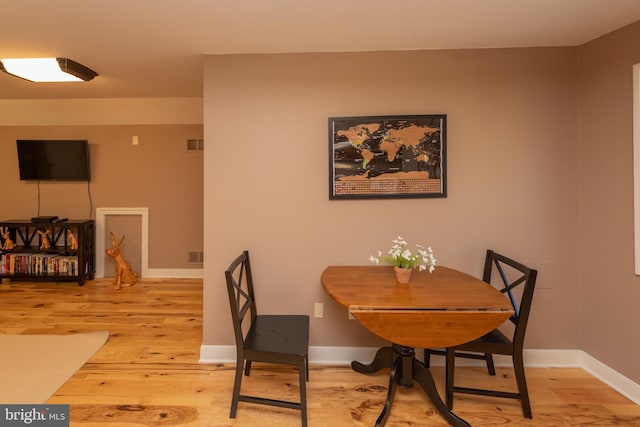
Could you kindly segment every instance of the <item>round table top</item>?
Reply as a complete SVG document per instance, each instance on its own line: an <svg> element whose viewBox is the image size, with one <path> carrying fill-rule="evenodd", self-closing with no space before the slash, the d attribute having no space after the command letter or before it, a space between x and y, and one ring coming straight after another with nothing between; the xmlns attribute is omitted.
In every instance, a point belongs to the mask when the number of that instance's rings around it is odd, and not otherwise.
<svg viewBox="0 0 640 427"><path fill-rule="evenodd" d="M325 269L321 277L321 283L326 292L339 303L348 308L352 315L366 327L379 336L397 344L413 347L436 348L452 346L478 338L498 326L513 314L513 309L508 299L495 288L479 279L462 272L442 266L436 267L435 272L413 270L409 284L398 284L391 266L330 266Z"/></svg>

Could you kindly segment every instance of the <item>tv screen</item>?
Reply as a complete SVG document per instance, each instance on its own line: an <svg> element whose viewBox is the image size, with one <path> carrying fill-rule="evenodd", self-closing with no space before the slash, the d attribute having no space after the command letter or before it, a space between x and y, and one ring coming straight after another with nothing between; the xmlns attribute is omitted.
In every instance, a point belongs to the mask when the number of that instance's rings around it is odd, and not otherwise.
<svg viewBox="0 0 640 427"><path fill-rule="evenodd" d="M17 140L17 150L20 176L20 180L48 180L71 181L90 181L88 144L87 140Z"/></svg>

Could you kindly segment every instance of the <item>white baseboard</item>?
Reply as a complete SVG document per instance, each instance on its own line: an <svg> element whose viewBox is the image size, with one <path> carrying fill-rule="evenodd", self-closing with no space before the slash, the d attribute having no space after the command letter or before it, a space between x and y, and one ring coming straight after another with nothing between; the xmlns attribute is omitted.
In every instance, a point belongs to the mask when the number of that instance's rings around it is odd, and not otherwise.
<svg viewBox="0 0 640 427"><path fill-rule="evenodd" d="M584 352L582 352L582 359L581 368L588 372L638 405L640 405L640 385L636 383Z"/></svg>
<svg viewBox="0 0 640 427"><path fill-rule="evenodd" d="M149 268L146 276L144 277L151 278L203 278L203 268L185 269L165 269Z"/></svg>
<svg viewBox="0 0 640 427"><path fill-rule="evenodd" d="M236 347L229 345L201 345L199 363L204 364L229 363L236 363Z"/></svg>
<svg viewBox="0 0 640 427"><path fill-rule="evenodd" d="M366 361L372 359L378 349L377 347L349 347L311 346L309 350L310 363L333 365L348 365L354 360ZM582 351L578 350L525 350L524 358L526 367L582 367ZM231 363L236 361L236 348L232 345L223 346L209 345L201 345L200 363ZM511 364L510 357L497 355L495 359L496 366L507 366ZM433 355L431 363L435 366L444 366L444 356ZM465 359L460 360L459 364L468 366L481 365L481 361ZM418 358L422 358L421 350L416 350Z"/></svg>
<svg viewBox="0 0 640 427"><path fill-rule="evenodd" d="M581 356L583 352L579 350L571 350L567 349L561 350L552 349L554 350L525 349L523 354L525 366L530 367L557 368L581 368ZM511 357L502 355L494 355L494 362L495 366L512 366ZM458 358L455 365L464 366L481 366L485 363L479 360ZM434 355L433 354L431 364L435 366L444 366L444 356Z"/></svg>
<svg viewBox="0 0 640 427"><path fill-rule="evenodd" d="M635 403L640 405L640 385L634 382L581 350L568 349L564 350L550 350L530 349L524 351L525 366L530 367L561 368L581 368L597 378ZM328 365L349 365L353 359L364 362L372 360L378 348L312 346L309 350L310 363ZM236 348L232 345L223 346L209 345L202 345L200 353L200 363L236 363ZM496 356L495 361L496 366L507 366L511 364L510 357ZM431 363L435 366L444 365L444 357L434 355ZM473 360L463 359L459 363L464 366L478 365L483 362ZM421 350L417 350L418 358L422 358Z"/></svg>
<svg viewBox="0 0 640 427"><path fill-rule="evenodd" d="M203 278L203 269L166 269L148 268L145 275L141 275L140 278L167 278L182 279ZM105 275L100 276L96 275L95 278L98 279L105 278ZM113 274L109 277L113 277Z"/></svg>
<svg viewBox="0 0 640 427"><path fill-rule="evenodd" d="M344 347L335 347L313 346L309 348L309 359L310 363L329 365L349 365L352 360L360 360L364 361L373 359L378 348ZM202 345L200 353L200 363L236 363L236 347L232 345L223 346L207 345Z"/></svg>

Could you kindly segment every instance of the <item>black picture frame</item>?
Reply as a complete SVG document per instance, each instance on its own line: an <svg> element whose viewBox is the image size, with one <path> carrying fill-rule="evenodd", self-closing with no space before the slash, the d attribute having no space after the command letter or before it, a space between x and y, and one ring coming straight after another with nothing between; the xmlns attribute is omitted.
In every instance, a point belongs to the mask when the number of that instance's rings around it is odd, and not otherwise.
<svg viewBox="0 0 640 427"><path fill-rule="evenodd" d="M341 199L429 198L447 197L446 166L446 114L433 114L431 115L398 115L380 116L334 117L329 118L329 199Z"/></svg>

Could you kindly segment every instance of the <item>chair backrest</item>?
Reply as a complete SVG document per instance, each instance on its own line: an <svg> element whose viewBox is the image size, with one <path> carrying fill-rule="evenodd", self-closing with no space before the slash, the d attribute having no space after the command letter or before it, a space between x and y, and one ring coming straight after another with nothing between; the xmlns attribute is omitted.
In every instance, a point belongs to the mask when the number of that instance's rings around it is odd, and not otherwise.
<svg viewBox="0 0 640 427"><path fill-rule="evenodd" d="M483 276L483 281L492 284L492 273L495 267L500 276L502 289L499 291L508 297L514 309L514 313L510 318L511 322L515 325L513 336L514 345L522 346L524 342L525 333L532 303L537 275L537 270L528 267L514 260L499 254L491 250L487 250ZM522 295L518 300L513 290L521 286Z"/></svg>
<svg viewBox="0 0 640 427"><path fill-rule="evenodd" d="M252 324L257 315L257 311L254 293L251 269L248 251L243 251L229 266L225 272L228 293L238 357L241 358L244 351L244 340L246 336L243 326L247 326L246 323Z"/></svg>

